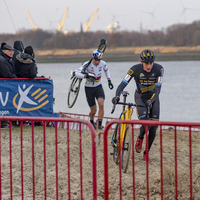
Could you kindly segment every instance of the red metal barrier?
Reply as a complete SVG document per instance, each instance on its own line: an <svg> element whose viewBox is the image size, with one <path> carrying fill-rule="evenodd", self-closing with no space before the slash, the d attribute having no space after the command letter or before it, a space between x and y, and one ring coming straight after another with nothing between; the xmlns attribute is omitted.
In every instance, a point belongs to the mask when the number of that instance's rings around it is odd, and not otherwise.
<svg viewBox="0 0 200 200"><path fill-rule="evenodd" d="M200 179L199 181L196 173L195 177L195 181L193 181L193 169L196 167L198 170L200 159L195 158L195 162L193 162L194 158L192 152L196 151L195 152L196 156L200 154L200 150L196 143L194 148L191 147L194 142L194 139L192 143L192 132L197 134L193 137L200 138L198 132L194 131L200 127L200 123L173 122L167 122L143 120L129 120L125 121L119 120L114 120L106 125L103 138L104 140L104 184L105 200L112 199L109 196L109 168L112 175L112 170L108 161L108 135L110 128L114 124L118 124L121 126L122 123L131 124L132 128L132 187L128 190L132 189L132 195L131 199L142 198L136 195L136 189L138 186L136 183L136 176L138 172L135 171L135 167L142 162L144 166L145 164L143 159L138 158L140 154L135 155L134 147L137 135L135 135L134 126L139 124L140 125L145 125L145 138L147 142L148 137L147 130L148 125L153 126L159 126L159 130L160 134L156 137L160 137L159 143L160 149L158 146L156 151L160 152L160 164L159 168L155 167L157 171L160 171L160 177L155 176L154 178L160 185L160 189L151 189L155 187L150 187L149 182L149 166L153 165L152 163L158 160L156 157L151 163L146 162L146 170L142 172L146 174L146 188L143 188L143 193L146 189L146 197L142 196L143 199L149 200L150 196L150 189L153 196L152 192L157 194L158 199L198 199L200 198ZM172 162L174 165L174 175L171 177L174 178L174 183L172 180L172 187L174 184L174 193L172 190L170 194L165 194L164 185L164 178L163 171L167 171L167 167L171 168L173 166L169 166L168 167L169 163L163 163L163 146L167 148L165 144L166 140L163 141L163 136L167 137L168 133L174 133L174 143L170 144L174 146L174 161ZM189 165L183 166L182 161L180 156L178 159L178 154L181 155L181 147L177 148L177 130L188 130L188 137L186 145L188 148L189 156L188 164ZM122 193L122 179L125 175L121 173L120 162L119 165L119 199L121 200L123 196L126 200L130 198L127 194L127 188L124 189L125 196ZM182 174L181 173L181 167L185 168L188 166L188 171L189 176L184 181L180 180L183 177L178 177L178 173ZM179 190L182 188L178 188L178 182L180 185L184 184L188 185L189 190L179 195ZM172 159L165 151L165 160ZM172 127L174 128L167 131L162 127L167 127ZM130 179L130 174L125 177ZM112 187L117 187L113 185L116 184L112 182ZM179 138L180 141L187 138L183 138ZM148 146L146 141L146 151ZM138 195L141 195L141 192L138 192ZM151 149L155 148L153 145ZM116 177L117 173L113 176ZM168 146L169 149L172 146ZM197 196L194 198L194 194ZM137 158L137 164L136 161L136 156ZM166 131L165 133L162 131Z"/></svg>
<svg viewBox="0 0 200 200"><path fill-rule="evenodd" d="M65 118L72 118L83 119L89 121L90 119L89 115L75 113L59 112L60 116L60 117ZM110 121L114 120L118 120L118 118L108 117L104 117L103 124L105 125L109 123ZM174 126L165 125L165 127L163 124L162 129L163 130L174 130ZM69 127L69 129L77 129L77 127L76 123L71 123ZM178 130L185 131L187 132L188 131L188 127L177 127ZM58 126L60 128L66 128L66 123L59 123ZM200 132L200 127L195 127L191 130L195 132ZM88 129L88 127L84 126L84 124L83 123L81 129ZM94 121L96 122L98 118L98 116L95 116ZM133 128L138 129L139 129L139 125L137 125ZM114 125L110 128L113 130L115 128Z"/></svg>
<svg viewBox="0 0 200 200"><path fill-rule="evenodd" d="M90 184L88 188L92 187L90 191L93 192L93 199L96 200L97 196L96 149L95 142L96 136L95 131L90 122L82 119L51 118L25 117L0 117L0 120L5 120L9 121L9 129L0 129L0 170L1 174L0 187L0 198L3 199L48 199L73 199L77 196L77 199L85 199L84 194L84 185ZM85 147L91 149L90 164L85 162L82 157L84 152L82 148L83 146L84 133L81 127L82 123L88 126L91 133L91 147L88 143ZM83 163L87 168L91 166L91 179L90 183L83 182ZM69 124L73 122L77 123L79 126L78 131L70 133ZM66 163L66 175L59 175L62 163ZM67 130L61 129L58 130L57 123L67 123ZM19 128L12 129L12 121L19 121L20 124ZM43 122L43 127L34 127L34 122L38 121ZM46 127L46 125L49 121L53 121L55 124L55 128ZM31 127L23 127L23 121L31 121ZM76 137L78 141L70 141L71 136L76 133L80 134ZM72 191L71 185L78 185L77 191ZM53 133L55 145L49 139L52 132ZM41 139L43 142L43 148L42 153L39 147ZM80 173L77 177L77 172L75 168L80 165ZM77 157L72 157L71 154L72 150L76 152ZM61 135L65 137L67 141L62 141ZM62 191L63 187L69 189L65 192ZM17 167L18 160L20 164L20 170ZM22 171L20 175L16 175L17 171ZM40 174L42 170L44 174L43 179ZM47 182L54 176L53 182ZM19 140L19 144L14 145L12 144ZM51 188L51 193L49 187L55 184L55 187ZM66 178L66 185L59 184L59 182L65 183ZM17 177L21 177L21 184L16 176ZM31 162L26 158L32 157ZM74 167L71 167L71 163L75 163ZM32 176L28 174L28 171L32 172ZM29 181L25 185L25 179ZM78 190L80 190L80 194L76 194ZM60 143L67 144L61 146ZM44 164L40 166L40 161ZM60 190L63 194L58 194ZM65 152L63 153L59 155L59 152ZM9 164L9 173L7 170ZM10 153L6 156L6 152ZM10 184L8 183L8 179L10 180ZM43 186L42 188L41 182L43 182ZM30 156L28 153L30 150ZM18 151L20 155L18 157ZM28 185L32 185L32 188Z"/></svg>
<svg viewBox="0 0 200 200"><path fill-rule="evenodd" d="M72 118L83 119L89 121L90 121L90 119L89 115L74 113L58 112L60 113L60 117L65 118ZM103 121L103 125L105 125L111 121L114 120L118 119L116 118L108 117L104 117ZM76 130L77 128L77 124L75 123L71 123L69 127L69 129L71 129ZM59 127L62 128L66 128L66 123L62 123L62 125L60 122ZM88 127L86 127L83 123L81 128L84 129L88 129ZM98 117L99 116L95 116L94 119L95 123L97 121ZM110 128L113 129L113 127Z"/></svg>

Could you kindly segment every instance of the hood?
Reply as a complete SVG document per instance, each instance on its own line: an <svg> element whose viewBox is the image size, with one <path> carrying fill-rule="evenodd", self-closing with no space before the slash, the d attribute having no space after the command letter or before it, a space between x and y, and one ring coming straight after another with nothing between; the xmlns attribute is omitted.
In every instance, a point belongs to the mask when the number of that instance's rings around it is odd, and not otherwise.
<svg viewBox="0 0 200 200"><path fill-rule="evenodd" d="M14 44L14 49L16 49L20 51L21 52L23 52L24 48L24 46L22 42L20 41L15 41Z"/></svg>
<svg viewBox="0 0 200 200"><path fill-rule="evenodd" d="M18 54L16 57L16 59L20 62L25 64L29 64L33 62L34 62L32 57L28 54L24 53L20 53L22 54Z"/></svg>

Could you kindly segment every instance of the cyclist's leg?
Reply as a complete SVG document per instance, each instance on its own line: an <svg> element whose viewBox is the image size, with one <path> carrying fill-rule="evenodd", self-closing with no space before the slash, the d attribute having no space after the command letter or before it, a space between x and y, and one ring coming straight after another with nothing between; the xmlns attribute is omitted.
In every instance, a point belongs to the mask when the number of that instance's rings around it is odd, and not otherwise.
<svg viewBox="0 0 200 200"><path fill-rule="evenodd" d="M159 120L160 107L159 106L159 99L157 99L152 105L152 107L150 113L150 119L153 120ZM149 151L150 149L156 136L156 131L158 127L159 126L151 126L149 130L148 143L148 153ZM146 151L145 149L143 156L145 161L151 162L151 160L149 158L148 154L147 155Z"/></svg>
<svg viewBox="0 0 200 200"><path fill-rule="evenodd" d="M136 152L140 153L142 149L142 145L144 137L145 131L145 127L143 124L140 128L140 134L138 136L135 147L136 151ZM149 116L146 115L146 107L137 107L136 110L137 115L139 120L142 120L149 119ZM145 104L141 97L141 93L140 95L137 91L135 94L135 101L137 105L141 105L145 106ZM148 125L148 129L150 128Z"/></svg>
<svg viewBox="0 0 200 200"><path fill-rule="evenodd" d="M99 97L97 101L98 103L99 108L98 115L98 123L99 129L102 125L102 123L104 115L104 99L100 98Z"/></svg>
<svg viewBox="0 0 200 200"><path fill-rule="evenodd" d="M135 93L135 101L137 105L142 105L145 107L137 107L136 110L137 116L139 120L148 120L149 118L150 117L146 115L146 109L145 104L141 98L141 94L137 93ZM145 126L142 125L140 128L140 133L139 138L142 139L144 138L145 130Z"/></svg>
<svg viewBox="0 0 200 200"><path fill-rule="evenodd" d="M86 99L90 108L90 114L89 112L90 121L93 125L95 129L96 128L95 125L94 121L94 117L96 113L97 109L96 106L95 98L94 94L95 88L89 87L85 87L85 89Z"/></svg>
<svg viewBox="0 0 200 200"><path fill-rule="evenodd" d="M104 115L104 104L105 96L104 91L102 85L98 85L100 86L97 86L97 90L95 92L95 96L97 100L99 108L98 115L98 128L101 129L102 129L102 123Z"/></svg>
<svg viewBox="0 0 200 200"><path fill-rule="evenodd" d="M155 100L153 104L152 105L152 106L150 114L150 120L159 120L160 108L160 103L158 98L157 100ZM150 149L152 144L156 136L156 131L158 127L159 126L151 126L151 128L149 130L149 151Z"/></svg>

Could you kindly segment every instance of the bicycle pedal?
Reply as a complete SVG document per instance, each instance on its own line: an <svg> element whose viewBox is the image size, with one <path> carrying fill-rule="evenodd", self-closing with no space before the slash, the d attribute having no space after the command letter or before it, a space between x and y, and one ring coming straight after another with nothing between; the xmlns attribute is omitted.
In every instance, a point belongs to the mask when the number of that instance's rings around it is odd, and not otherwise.
<svg viewBox="0 0 200 200"><path fill-rule="evenodd" d="M114 142L111 142L111 146L113 147L116 146L112 143Z"/></svg>

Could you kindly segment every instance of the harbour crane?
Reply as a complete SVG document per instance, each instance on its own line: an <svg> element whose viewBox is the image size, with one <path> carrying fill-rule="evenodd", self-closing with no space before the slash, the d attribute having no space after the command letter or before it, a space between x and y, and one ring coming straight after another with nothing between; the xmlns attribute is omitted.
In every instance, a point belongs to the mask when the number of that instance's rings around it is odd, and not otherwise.
<svg viewBox="0 0 200 200"><path fill-rule="evenodd" d="M86 23L85 21L84 28L84 32L87 32L91 25L97 12L99 9L99 7L98 7L93 14L89 22L90 23Z"/></svg>
<svg viewBox="0 0 200 200"><path fill-rule="evenodd" d="M69 5L66 9L61 22L62 23L58 23L58 32L62 32L60 31L62 30L65 20L69 7Z"/></svg>
<svg viewBox="0 0 200 200"><path fill-rule="evenodd" d="M29 19L34 30L36 31L38 28L39 27L35 26L35 24L34 24L32 19L28 11L26 11Z"/></svg>

